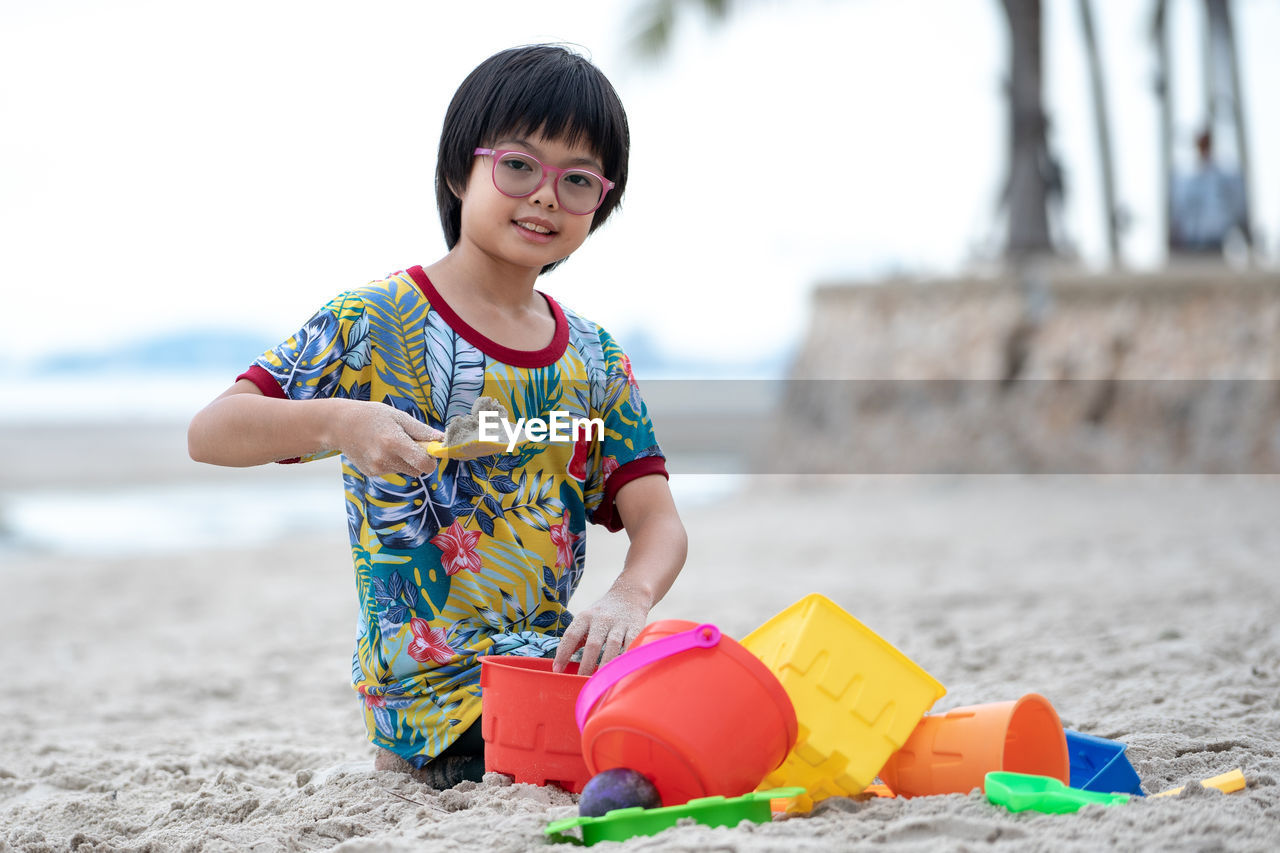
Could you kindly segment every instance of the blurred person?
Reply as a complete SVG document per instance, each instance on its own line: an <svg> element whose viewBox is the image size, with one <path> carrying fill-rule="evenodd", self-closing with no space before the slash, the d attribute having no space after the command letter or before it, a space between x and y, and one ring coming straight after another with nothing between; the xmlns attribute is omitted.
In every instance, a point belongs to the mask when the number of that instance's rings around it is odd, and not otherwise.
<svg viewBox="0 0 1280 853"><path fill-rule="evenodd" d="M682 569L688 543L668 486L665 461L625 352L605 330L535 289L536 280L571 255L617 206L627 181L630 128L613 86L591 62L560 46L538 45L502 51L482 63L462 82L446 112L438 152L435 194L449 252L433 264L410 268L335 297L290 338L261 356L191 422L188 435L192 459L228 467L302 461L340 454L360 613L351 672L379 769L410 770L438 789L484 773L479 676L481 655L554 656L553 669L563 672L580 649L584 676L625 649ZM439 465L422 447L482 396L497 398L515 420L565 415L604 421L603 437L524 445L517 451ZM573 617L567 607L585 565L585 526L590 521L630 536L626 563L605 596Z"/></svg>
<svg viewBox="0 0 1280 853"><path fill-rule="evenodd" d="M1250 238L1243 180L1238 172L1221 167L1214 159L1212 131L1206 127L1196 137L1197 160L1195 170L1175 181L1171 201L1171 249L1180 253L1221 255L1229 234L1238 229L1247 242Z"/></svg>

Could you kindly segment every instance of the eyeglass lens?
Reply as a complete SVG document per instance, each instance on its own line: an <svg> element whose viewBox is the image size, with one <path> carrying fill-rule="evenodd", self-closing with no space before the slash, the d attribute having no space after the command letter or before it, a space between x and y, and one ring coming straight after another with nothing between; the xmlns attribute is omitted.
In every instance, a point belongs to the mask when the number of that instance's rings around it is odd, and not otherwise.
<svg viewBox="0 0 1280 853"><path fill-rule="evenodd" d="M537 189L543 177L542 164L528 156L513 151L502 155L495 166L494 175L495 184L500 191L510 196L521 197L529 195ZM581 214L593 211L600 203L604 189L601 179L592 173L580 170L567 170L559 174L554 190L559 203L567 212Z"/></svg>

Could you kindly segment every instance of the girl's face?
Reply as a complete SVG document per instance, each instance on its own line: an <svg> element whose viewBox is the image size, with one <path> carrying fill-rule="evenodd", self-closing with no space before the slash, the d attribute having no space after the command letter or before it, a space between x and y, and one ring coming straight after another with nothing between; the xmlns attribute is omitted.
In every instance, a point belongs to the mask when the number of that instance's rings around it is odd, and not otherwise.
<svg viewBox="0 0 1280 853"><path fill-rule="evenodd" d="M589 232L595 214L572 214L562 208L556 197L553 179L549 178L531 195L514 199L500 192L493 181L494 155L476 155L466 189L461 195L461 243L468 243L490 256L514 265L539 270L545 265L567 257L583 244ZM589 148L573 146L535 134L505 136L495 141L492 148L525 152L550 167L584 169L603 174L602 164Z"/></svg>

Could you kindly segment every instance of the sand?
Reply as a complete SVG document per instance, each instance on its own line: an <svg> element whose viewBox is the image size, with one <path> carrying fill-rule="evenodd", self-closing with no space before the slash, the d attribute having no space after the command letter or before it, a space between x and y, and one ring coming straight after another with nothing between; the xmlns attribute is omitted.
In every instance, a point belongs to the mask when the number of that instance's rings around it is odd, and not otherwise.
<svg viewBox="0 0 1280 853"><path fill-rule="evenodd" d="M481 396L474 401L469 413L455 416L449 419L445 429L444 444L452 447L468 442L480 440L480 413L485 412L495 412L502 421L509 421L509 412L496 398Z"/></svg>
<svg viewBox="0 0 1280 853"><path fill-rule="evenodd" d="M1183 795L1063 816L1007 813L973 793L902 800L827 800L810 816L734 828L681 827L600 850L1098 850L1272 850L1280 843L1280 478L1111 477L767 477L748 481L741 494L684 512L692 543L686 571L653 616L713 621L736 637L809 591L828 595L930 671L950 689L935 710L1041 692L1053 702L1067 727L1123 741L1148 791L1155 792L1241 766L1250 786L1230 796L1192 786ZM557 789L512 784L499 775L438 793L400 774L375 771L348 679L355 595L343 530L256 547L205 548L127 558L5 552L0 570L0 660L9 685L0 702L0 850L545 850L541 829L550 820L576 813L575 798ZM626 538L592 530L580 604L603 591L620 565ZM169 478L193 473L176 461Z"/></svg>

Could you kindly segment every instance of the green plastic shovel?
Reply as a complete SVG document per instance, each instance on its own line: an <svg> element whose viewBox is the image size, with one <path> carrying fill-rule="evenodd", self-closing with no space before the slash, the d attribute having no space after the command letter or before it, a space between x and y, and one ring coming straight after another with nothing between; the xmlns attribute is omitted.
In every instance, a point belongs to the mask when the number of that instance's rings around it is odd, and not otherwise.
<svg viewBox="0 0 1280 853"><path fill-rule="evenodd" d="M1090 804L1098 804L1106 806L1118 805L1129 801L1130 795L1087 791L1071 788L1058 779L1051 777L1002 771L991 771L986 774L984 788L987 800L1015 812L1033 810L1051 814L1073 813Z"/></svg>

